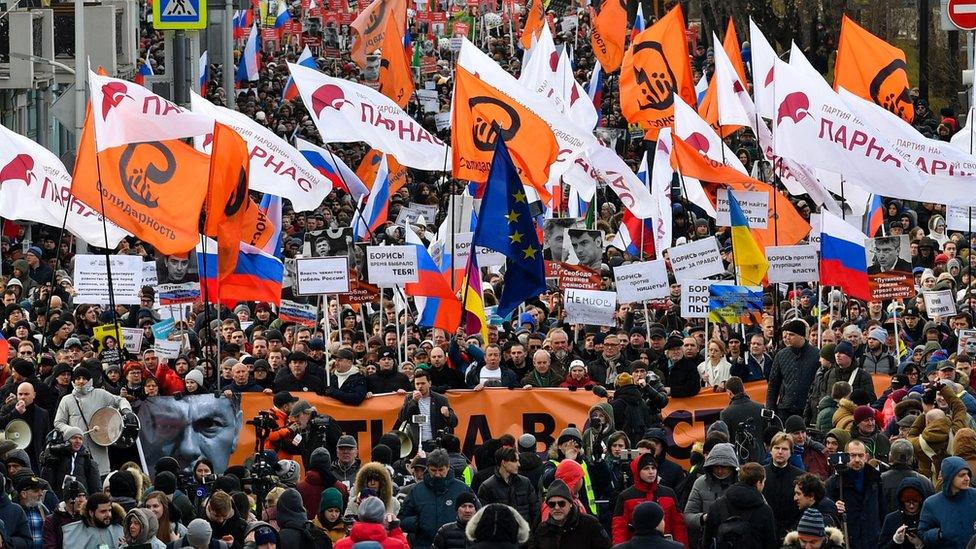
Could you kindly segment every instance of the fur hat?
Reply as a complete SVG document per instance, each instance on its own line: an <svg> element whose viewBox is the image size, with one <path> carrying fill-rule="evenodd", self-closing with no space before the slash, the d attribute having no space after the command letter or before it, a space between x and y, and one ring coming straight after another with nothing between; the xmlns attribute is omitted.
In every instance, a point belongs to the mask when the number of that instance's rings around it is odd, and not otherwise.
<svg viewBox="0 0 976 549"><path fill-rule="evenodd" d="M875 419L875 413L874 409L869 406L860 406L855 409L853 414L854 420L854 424L856 425L867 419Z"/></svg>
<svg viewBox="0 0 976 549"><path fill-rule="evenodd" d="M494 503L486 506L477 512L468 523L465 529L465 536L472 542L481 542L487 544L524 544L528 539L530 531L529 525L515 509L504 504Z"/></svg>

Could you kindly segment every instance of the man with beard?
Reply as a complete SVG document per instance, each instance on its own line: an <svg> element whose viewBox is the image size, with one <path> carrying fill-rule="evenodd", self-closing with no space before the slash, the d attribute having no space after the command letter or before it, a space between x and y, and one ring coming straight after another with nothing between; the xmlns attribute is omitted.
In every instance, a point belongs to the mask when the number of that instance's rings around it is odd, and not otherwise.
<svg viewBox="0 0 976 549"><path fill-rule="evenodd" d="M551 367L555 370L564 373L568 373L569 367L573 360L578 358L572 351L569 341L568 335L562 328L553 329L549 334L549 340L551 351Z"/></svg>
<svg viewBox="0 0 976 549"><path fill-rule="evenodd" d="M64 526L64 547L106 547L114 549L119 547L118 542L123 536L122 522L124 515L120 506L114 505L108 495L101 491L90 496L85 505L84 511L81 516L81 520Z"/></svg>
<svg viewBox="0 0 976 549"><path fill-rule="evenodd" d="M50 513L42 502L43 497L44 483L30 472L26 470L14 476L13 481L17 503L24 509L27 519L28 528L30 532L32 540L30 547L42 547L44 532L43 528L44 518Z"/></svg>
<svg viewBox="0 0 976 549"><path fill-rule="evenodd" d="M879 373L892 374L897 373L897 368L898 364L895 358L886 348L888 336L888 332L879 326L877 326L868 331L865 354L861 357L860 366L866 373Z"/></svg>
<svg viewBox="0 0 976 549"><path fill-rule="evenodd" d="M621 373L630 373L630 363L621 355L621 345L620 338L615 334L611 333L604 336L602 353L597 360L589 364L589 369L590 377L597 383L608 387L612 387L617 377Z"/></svg>

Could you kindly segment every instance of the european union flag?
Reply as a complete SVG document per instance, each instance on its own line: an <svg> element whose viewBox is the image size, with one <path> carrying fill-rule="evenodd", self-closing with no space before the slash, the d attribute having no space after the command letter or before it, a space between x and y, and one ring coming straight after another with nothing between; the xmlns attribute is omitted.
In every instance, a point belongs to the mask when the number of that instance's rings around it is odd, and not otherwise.
<svg viewBox="0 0 976 549"><path fill-rule="evenodd" d="M503 254L507 257L504 285L498 304L497 314L504 318L520 304L545 292L546 288L542 251L524 189L510 155L502 139L498 138L478 218L478 222L472 244L485 247Z"/></svg>

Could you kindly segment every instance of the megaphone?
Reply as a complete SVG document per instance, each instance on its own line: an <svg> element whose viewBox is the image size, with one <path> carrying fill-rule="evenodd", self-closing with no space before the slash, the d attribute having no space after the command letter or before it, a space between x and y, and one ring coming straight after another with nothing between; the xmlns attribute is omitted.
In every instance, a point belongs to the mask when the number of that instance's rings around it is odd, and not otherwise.
<svg viewBox="0 0 976 549"><path fill-rule="evenodd" d="M414 452L415 444L414 439L415 435L414 434L416 427L414 424L407 422L403 422L398 429L392 432L399 438L400 445L400 453L399 458L403 459L411 456Z"/></svg>
<svg viewBox="0 0 976 549"><path fill-rule="evenodd" d="M0 441L6 441L14 443L17 449L26 449L30 444L32 439L32 435L29 424L23 420L19 419L14 419L9 422L6 427L0 435Z"/></svg>

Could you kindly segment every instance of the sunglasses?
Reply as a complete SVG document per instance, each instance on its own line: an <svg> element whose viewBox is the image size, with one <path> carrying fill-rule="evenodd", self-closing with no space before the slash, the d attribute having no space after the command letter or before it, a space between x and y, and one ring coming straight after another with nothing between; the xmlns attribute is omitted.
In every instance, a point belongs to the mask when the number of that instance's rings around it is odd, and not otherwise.
<svg viewBox="0 0 976 549"><path fill-rule="evenodd" d="M552 509L568 507L570 503L564 500L550 500L546 502L547 506Z"/></svg>

